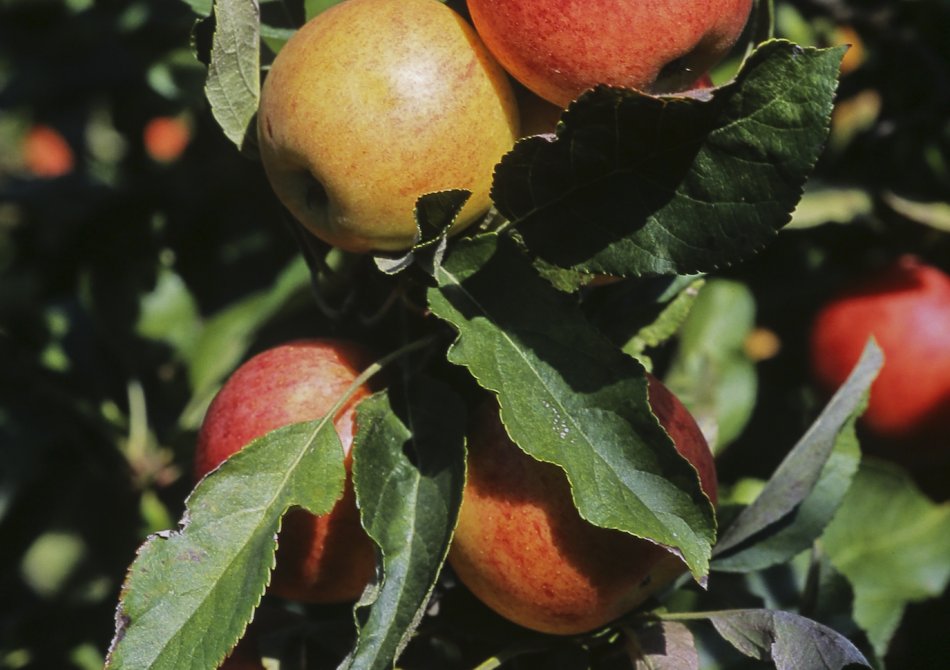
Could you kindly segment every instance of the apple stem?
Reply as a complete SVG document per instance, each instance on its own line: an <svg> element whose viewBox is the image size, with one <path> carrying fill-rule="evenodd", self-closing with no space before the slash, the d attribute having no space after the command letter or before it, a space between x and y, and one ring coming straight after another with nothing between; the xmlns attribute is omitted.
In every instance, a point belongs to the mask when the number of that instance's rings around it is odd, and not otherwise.
<svg viewBox="0 0 950 670"><path fill-rule="evenodd" d="M400 358L411 353L425 348L440 338L441 334L435 334L409 343L390 353L371 364L360 373L349 386L345 392L325 416L334 417L339 413L356 391L370 379L391 363Z"/></svg>

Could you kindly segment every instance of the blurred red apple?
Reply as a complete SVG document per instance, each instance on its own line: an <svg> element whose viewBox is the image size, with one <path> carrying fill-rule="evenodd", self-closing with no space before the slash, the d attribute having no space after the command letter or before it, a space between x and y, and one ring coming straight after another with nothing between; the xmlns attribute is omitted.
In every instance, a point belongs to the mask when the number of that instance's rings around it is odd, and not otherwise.
<svg viewBox="0 0 950 670"><path fill-rule="evenodd" d="M74 169L75 161L74 154L69 144L60 132L54 128L41 124L36 124L30 128L23 140L21 149L24 166L29 173L40 178L56 178L67 174Z"/></svg>
<svg viewBox="0 0 950 670"><path fill-rule="evenodd" d="M687 88L726 55L741 34L750 13L752 0L571 0L468 0L468 8L479 35L500 63L522 84L549 101L563 107L587 89L599 84L628 87L655 93L676 92Z"/></svg>
<svg viewBox="0 0 950 670"><path fill-rule="evenodd" d="M194 476L199 479L252 440L285 425L320 418L328 412L361 372L374 360L368 352L353 343L328 339L295 341L264 351L240 366L224 385L211 404L199 432L194 465ZM343 496L328 514L316 517L302 510L292 510L283 520L270 592L288 599L325 603L350 601L357 599L375 573L375 546L361 527L352 483L348 475ZM350 450L355 432L355 403L372 391L364 386L359 389L335 419L334 425L342 442L348 474L352 460Z"/></svg>
<svg viewBox="0 0 950 670"><path fill-rule="evenodd" d="M191 128L186 119L176 116L162 116L149 119L143 131L143 142L147 153L156 162L169 163L178 159L187 147L191 139Z"/></svg>
<svg viewBox="0 0 950 670"><path fill-rule="evenodd" d="M815 381L822 390L831 393L842 384L857 361L869 337L873 335L884 354L884 366L872 386L869 405L860 421L877 436L888 439L907 440L937 436L950 437L950 275L912 256L902 256L887 267L857 279L825 304L818 313L812 327L810 345L811 367Z"/></svg>
<svg viewBox="0 0 950 670"><path fill-rule="evenodd" d="M596 527L583 519L575 508L566 476L560 467L532 459L511 441L499 419L497 405L493 402L481 406L475 415L469 441L468 476L459 519L448 560L461 581L485 604L514 623L539 631L558 634L580 634L604 625L631 610L686 569L684 563L666 550L650 542L619 531ZM703 489L715 504L717 492L715 465L709 448L695 421L678 399L656 379L649 375L649 399L654 412L671 437L678 451L697 468Z"/></svg>

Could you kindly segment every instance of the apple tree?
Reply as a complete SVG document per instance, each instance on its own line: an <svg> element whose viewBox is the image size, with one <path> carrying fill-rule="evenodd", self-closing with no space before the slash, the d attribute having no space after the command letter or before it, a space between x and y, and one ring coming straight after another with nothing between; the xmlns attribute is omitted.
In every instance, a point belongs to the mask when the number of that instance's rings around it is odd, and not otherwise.
<svg viewBox="0 0 950 670"><path fill-rule="evenodd" d="M217 177L230 208L201 208L238 253L225 228L250 201L263 237L247 237L272 253L263 274L232 273L243 294L217 294L211 284L232 282L226 263L209 255L215 281L201 286L166 253L161 270L133 292L134 337L161 347L176 401L168 402L173 450L156 450L143 386L128 383L129 456L145 491L174 480L177 503L158 502L121 579L105 668L631 668L885 668L913 657L904 615L942 595L950 581L950 508L945 500L950 457L916 460L877 437L861 419L889 354L870 337L840 384L824 389L808 377L807 327L822 300L856 270L908 252L950 269L946 206L936 194L949 182L947 139L933 140L877 87L886 77L873 55L886 46L883 14L926 23L926 17L871 12L849 2L711 2L741 13L714 55L665 56L650 81L591 80L554 105L535 96L532 78L480 46L479 30L511 28L511 15L493 25L459 0L185 0L191 33L186 70L213 141ZM328 598L284 580L282 563L300 541L301 519L316 519L302 559L320 564L345 522L376 556L351 593ZM196 121L169 114L147 132L156 166L178 161ZM475 469L474 451L486 434L514 452ZM189 477L193 458L204 459L212 432L241 438ZM301 353L303 342L331 343L333 370ZM325 578L342 583L364 560L343 554ZM219 245L178 232L181 258ZM335 51L317 58L301 44L331 34ZM613 3L574 3L608 25ZM473 487L486 475L489 503L472 513ZM473 48L486 78L451 60ZM873 142L893 163L873 167L861 144ZM390 69L405 88L375 98ZM575 571L593 600L570 602ZM197 172L163 188L185 189L201 180ZM485 43L517 51L518 44L486 35ZM524 6L558 13L560 3L538 1ZM888 128L901 128L904 143L889 145ZM151 76L172 86L170 65ZM478 1L477 13L491 17L494 3ZM604 564L633 579L607 579ZM484 585L499 574L515 581Z"/></svg>

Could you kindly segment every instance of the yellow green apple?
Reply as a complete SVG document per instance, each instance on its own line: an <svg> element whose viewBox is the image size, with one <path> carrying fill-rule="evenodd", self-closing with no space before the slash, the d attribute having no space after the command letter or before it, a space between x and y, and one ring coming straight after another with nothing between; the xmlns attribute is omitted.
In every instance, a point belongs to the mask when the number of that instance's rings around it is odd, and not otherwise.
<svg viewBox="0 0 950 670"><path fill-rule="evenodd" d="M462 188L473 193L451 228L454 233L476 221L490 206L489 192L495 163L511 148L518 135L517 107L508 77L483 45L472 27L457 13L437 0L346 0L317 15L296 32L278 53L264 81L258 117L258 133L262 162L275 193L291 213L318 238L350 252L399 251L412 245L416 231L414 207L421 194Z"/></svg>

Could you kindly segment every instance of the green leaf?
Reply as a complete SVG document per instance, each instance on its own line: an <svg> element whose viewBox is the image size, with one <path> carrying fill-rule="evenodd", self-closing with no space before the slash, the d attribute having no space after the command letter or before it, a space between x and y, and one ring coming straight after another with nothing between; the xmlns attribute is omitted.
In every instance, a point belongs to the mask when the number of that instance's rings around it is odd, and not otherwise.
<svg viewBox="0 0 950 670"><path fill-rule="evenodd" d="M720 634L738 650L747 656L760 660L773 662L778 670L839 670L855 665L870 668L870 664L861 653L848 639L831 629L811 620L789 612L751 609L714 612L694 616L703 616L709 620Z"/></svg>
<svg viewBox="0 0 950 670"><path fill-rule="evenodd" d="M365 594L357 609L359 642L340 668L391 669L422 617L448 551L461 500L465 472L464 447L465 408L461 400L441 384L416 378L411 382L409 402L401 404L381 393L360 403L357 420L361 428L354 447L353 479L364 527L382 551L382 582Z"/></svg>
<svg viewBox="0 0 950 670"><path fill-rule="evenodd" d="M860 452L853 426L866 405L869 389L883 362L881 350L871 341L850 376L828 404L821 415L778 467L757 498L726 528L714 550L714 569L745 572L760 569L786 561L810 546L821 534L842 501L860 460Z"/></svg>
<svg viewBox="0 0 950 670"><path fill-rule="evenodd" d="M884 202L897 213L910 220L943 232L950 232L950 202L939 201L925 202L905 198L895 193L888 191L883 194Z"/></svg>
<svg viewBox="0 0 950 670"><path fill-rule="evenodd" d="M141 547L124 584L116 617L116 630L107 664L108 669L149 670L203 670L216 667L241 637L265 589L274 560L276 535L282 515L292 506L300 506L315 514L328 513L342 494L345 474L341 442L329 418L281 428L251 443L203 479L189 497L180 529L151 536Z"/></svg>
<svg viewBox="0 0 950 670"><path fill-rule="evenodd" d="M216 28L213 38L211 58L205 90L213 115L228 138L240 149L258 108L260 93L260 12L257 0L216 0L214 9Z"/></svg>
<svg viewBox="0 0 950 670"><path fill-rule="evenodd" d="M472 192L462 189L454 189L424 194L417 199L414 213L417 226L416 239L411 249L400 256L376 256L375 261L378 268L384 273L395 274L408 268L415 262L419 262L431 275L434 271L434 266L440 265L445 252L448 231L470 197Z"/></svg>
<svg viewBox="0 0 950 670"><path fill-rule="evenodd" d="M804 229L828 223L850 223L859 217L873 214L874 203L870 193L862 189L852 188L826 188L806 188L804 195L795 210L789 228Z"/></svg>
<svg viewBox="0 0 950 670"><path fill-rule="evenodd" d="M305 15L308 20L320 13L341 2L343 0L304 0Z"/></svg>
<svg viewBox="0 0 950 670"><path fill-rule="evenodd" d="M755 365L745 353L744 344L755 323L755 299L750 289L740 282L722 279L708 281L701 291L681 330L677 349L664 381L688 408L706 434L714 453L718 453L741 433L751 416L755 403L758 386Z"/></svg>
<svg viewBox="0 0 950 670"><path fill-rule="evenodd" d="M639 329L637 333L626 342L622 348L625 354L636 358L649 368L645 353L648 348L656 347L667 341L677 333L686 321L698 298L701 294L700 290L705 283L705 279L694 279L674 296L663 308L655 320Z"/></svg>
<svg viewBox="0 0 950 670"><path fill-rule="evenodd" d="M184 356L188 357L201 330L200 314L197 303L182 278L169 267L160 268L156 285L150 293L141 296L139 315L135 330L143 337L167 343Z"/></svg>
<svg viewBox="0 0 950 670"><path fill-rule="evenodd" d="M576 505L582 516L593 524L647 538L681 553L697 580L705 576L715 525L712 507L700 488L696 472L677 452L649 408L644 370L640 364L628 357L590 325L569 298L542 280L509 238L488 234L459 241L435 276L438 286L428 291L431 312L450 323L459 333L448 354L449 361L466 367L481 386L497 394L504 423L512 439L531 457L563 467L571 484Z"/></svg>
<svg viewBox="0 0 950 670"><path fill-rule="evenodd" d="M247 352L259 330L265 325L296 296L307 290L310 284L310 273L304 260L298 256L280 274L271 287L233 303L212 317L205 323L192 348L188 361L188 373L192 391L192 398L179 420L180 426L187 429L196 428L212 398L223 380L240 362Z"/></svg>
<svg viewBox="0 0 950 670"><path fill-rule="evenodd" d="M775 34L775 13L774 0L754 0L749 25L747 28L750 37L751 47L771 39Z"/></svg>
<svg viewBox="0 0 950 670"><path fill-rule="evenodd" d="M201 17L208 17L211 13L213 0L182 0L191 7L194 12Z"/></svg>
<svg viewBox="0 0 950 670"><path fill-rule="evenodd" d="M876 653L883 656L908 604L939 596L950 582L950 503L936 504L922 494L907 474L895 466L879 461L868 460L863 463L840 509L822 537L822 544L833 566L849 580L855 593L853 618L867 634Z"/></svg>
<svg viewBox="0 0 950 670"><path fill-rule="evenodd" d="M691 274L720 268L741 260L764 247L788 221L827 138L837 74L843 48L821 50L773 40L759 47L747 60L734 81L714 90L709 100L687 97L651 97L632 90L599 87L573 102L562 117L555 140L537 136L520 141L496 168L492 196L500 212L516 224L529 249L550 263L583 272L623 276L649 274Z"/></svg>
<svg viewBox="0 0 950 670"><path fill-rule="evenodd" d="M636 630L625 629L626 638L625 643L634 670L700 670L700 661L693 637L687 626L683 623L668 621L662 621L649 624Z"/></svg>
<svg viewBox="0 0 950 670"><path fill-rule="evenodd" d="M440 238L444 237L447 230L454 222L466 203L471 198L471 192L463 189L452 189L423 195L416 201L415 216L420 232L419 240L415 246L422 246L431 245Z"/></svg>

